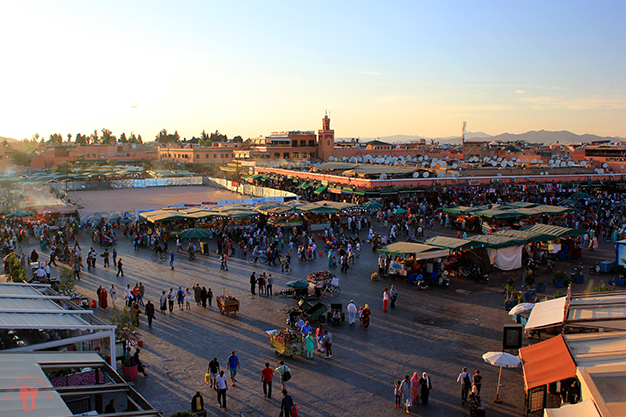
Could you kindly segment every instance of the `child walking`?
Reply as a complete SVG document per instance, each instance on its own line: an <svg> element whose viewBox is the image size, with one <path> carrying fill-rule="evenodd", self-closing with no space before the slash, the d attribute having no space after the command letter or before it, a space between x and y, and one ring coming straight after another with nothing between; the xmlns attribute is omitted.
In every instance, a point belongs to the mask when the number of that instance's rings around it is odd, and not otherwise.
<svg viewBox="0 0 626 417"><path fill-rule="evenodd" d="M395 407L401 407L402 405L402 396L400 387L401 381L396 379L395 384L394 392L395 398Z"/></svg>

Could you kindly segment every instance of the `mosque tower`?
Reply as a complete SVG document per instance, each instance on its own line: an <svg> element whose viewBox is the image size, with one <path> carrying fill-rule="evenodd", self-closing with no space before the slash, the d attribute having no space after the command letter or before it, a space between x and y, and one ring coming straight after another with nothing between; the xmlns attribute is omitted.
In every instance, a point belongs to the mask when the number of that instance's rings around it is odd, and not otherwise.
<svg viewBox="0 0 626 417"><path fill-rule="evenodd" d="M327 161L329 157L333 156L334 146L334 130L330 130L330 119L327 112L322 120L322 129L318 131L318 157L322 159L323 161Z"/></svg>

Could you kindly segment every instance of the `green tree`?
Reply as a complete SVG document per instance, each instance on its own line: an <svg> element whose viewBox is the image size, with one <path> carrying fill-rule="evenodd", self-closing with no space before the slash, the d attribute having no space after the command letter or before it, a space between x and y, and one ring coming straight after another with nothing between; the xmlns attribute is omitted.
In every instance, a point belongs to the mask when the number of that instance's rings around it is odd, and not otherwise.
<svg viewBox="0 0 626 417"><path fill-rule="evenodd" d="M61 294L68 296L73 293L75 284L75 279L73 271L67 267L62 267L60 273L60 279L58 287Z"/></svg>
<svg viewBox="0 0 626 417"><path fill-rule="evenodd" d="M127 143L128 141L126 136L125 133L122 133L120 136L119 141L122 143Z"/></svg>
<svg viewBox="0 0 626 417"><path fill-rule="evenodd" d="M180 141L180 137L177 131L173 134L168 134L167 130L163 128L155 138L156 143L173 143L178 142Z"/></svg>
<svg viewBox="0 0 626 417"><path fill-rule="evenodd" d="M56 133L54 134L50 134L48 143L55 145L61 145L63 141L63 137L60 134Z"/></svg>
<svg viewBox="0 0 626 417"><path fill-rule="evenodd" d="M91 134L89 139L88 143L95 144L101 143L100 142L97 130L94 130L93 134Z"/></svg>
<svg viewBox="0 0 626 417"><path fill-rule="evenodd" d="M100 141L103 144L111 144L116 142L117 138L112 133L109 129L103 128L102 131L102 135Z"/></svg>
<svg viewBox="0 0 626 417"><path fill-rule="evenodd" d="M24 152L22 151L17 151L13 153L13 161L15 165L26 166L30 166L31 158L31 153Z"/></svg>
<svg viewBox="0 0 626 417"><path fill-rule="evenodd" d="M8 258L9 266L9 271L12 282L18 283L24 281L25 277L24 269L22 268L21 259L19 255L15 253L11 253Z"/></svg>
<svg viewBox="0 0 626 417"><path fill-rule="evenodd" d="M68 142L71 142L72 135L73 134L69 133L67 135Z"/></svg>
<svg viewBox="0 0 626 417"><path fill-rule="evenodd" d="M86 136L79 133L76 135L75 142L77 144L79 144L83 145L88 144L88 139Z"/></svg>
<svg viewBox="0 0 626 417"><path fill-rule="evenodd" d="M210 138L212 142L224 142L228 140L227 136L222 134L218 131L217 130L213 133L211 133Z"/></svg>
<svg viewBox="0 0 626 417"><path fill-rule="evenodd" d="M143 143L141 135L138 135L137 139L137 143L143 144L141 143Z"/></svg>
<svg viewBox="0 0 626 417"><path fill-rule="evenodd" d="M2 146L7 147L8 145L8 141L5 139L4 141L3 139Z"/></svg>
<svg viewBox="0 0 626 417"><path fill-rule="evenodd" d="M239 135L236 136L231 140L235 143L243 143L243 138Z"/></svg>

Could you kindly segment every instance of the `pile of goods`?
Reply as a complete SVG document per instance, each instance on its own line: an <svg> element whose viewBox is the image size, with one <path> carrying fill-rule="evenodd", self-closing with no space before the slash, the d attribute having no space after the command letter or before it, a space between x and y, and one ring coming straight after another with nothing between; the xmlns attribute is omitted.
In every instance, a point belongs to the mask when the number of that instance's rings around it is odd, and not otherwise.
<svg viewBox="0 0 626 417"><path fill-rule="evenodd" d="M238 302L238 299L230 295L221 295L223 296L218 296L217 299L218 299L225 304L227 304L230 302Z"/></svg>
<svg viewBox="0 0 626 417"><path fill-rule="evenodd" d="M290 329L286 328L287 329L274 331L270 336L270 346L279 354L286 356L291 356L300 353L302 349L302 337L300 333L296 333Z"/></svg>
<svg viewBox="0 0 626 417"><path fill-rule="evenodd" d="M308 275L307 279L308 281L316 284L322 282L327 282L333 279L334 278L334 274L327 270L323 270L323 271L314 272Z"/></svg>

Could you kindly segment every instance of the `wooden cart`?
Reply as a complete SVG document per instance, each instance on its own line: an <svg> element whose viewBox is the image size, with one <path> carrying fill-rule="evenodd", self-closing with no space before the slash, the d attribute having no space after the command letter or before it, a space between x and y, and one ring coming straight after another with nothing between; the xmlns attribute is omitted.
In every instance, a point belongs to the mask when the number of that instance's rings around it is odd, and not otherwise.
<svg viewBox="0 0 626 417"><path fill-rule="evenodd" d="M233 298L229 300L225 300L220 297L217 297L217 305L221 313L221 314L233 312L235 315L238 310L239 312L240 304L240 303L238 299Z"/></svg>

